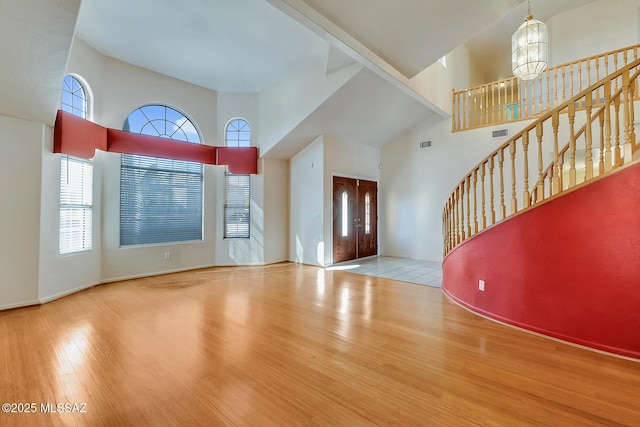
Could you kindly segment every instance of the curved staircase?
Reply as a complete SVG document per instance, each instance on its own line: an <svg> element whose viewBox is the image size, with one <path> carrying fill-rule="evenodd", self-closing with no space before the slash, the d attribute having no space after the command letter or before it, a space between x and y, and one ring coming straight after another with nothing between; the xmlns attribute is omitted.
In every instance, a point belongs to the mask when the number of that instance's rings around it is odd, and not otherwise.
<svg viewBox="0 0 640 427"><path fill-rule="evenodd" d="M445 205L443 215L444 254L443 271L443 290L452 299L471 310L499 321L574 343L620 355L640 359L640 213L640 162L635 127L640 59L636 59L533 120L473 168L457 185Z"/></svg>

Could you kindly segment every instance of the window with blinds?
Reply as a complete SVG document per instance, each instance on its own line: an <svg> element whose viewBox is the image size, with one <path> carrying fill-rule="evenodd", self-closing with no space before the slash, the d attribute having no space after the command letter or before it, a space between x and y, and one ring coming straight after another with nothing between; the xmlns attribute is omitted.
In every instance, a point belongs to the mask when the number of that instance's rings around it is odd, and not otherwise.
<svg viewBox="0 0 640 427"><path fill-rule="evenodd" d="M92 249L92 211L93 167L90 161L80 159L70 156L63 156L61 161L60 188L60 218L59 241L59 253L64 254L85 251Z"/></svg>
<svg viewBox="0 0 640 427"><path fill-rule="evenodd" d="M120 246L126 246L203 240L203 165L199 163L134 155L122 154L121 159L120 218ZM122 128L127 131L195 143L201 143L201 138L194 125L185 115L169 107L157 105L147 105L139 108L130 114Z"/></svg>
<svg viewBox="0 0 640 427"><path fill-rule="evenodd" d="M61 157L60 170L60 199L59 242L59 254L67 254L91 250L92 246L93 200L93 165L91 161L65 155ZM66 75L63 81L61 108L64 111L85 119L88 115L88 104L87 93L80 81L71 75Z"/></svg>
<svg viewBox="0 0 640 427"><path fill-rule="evenodd" d="M224 238L250 238L250 175L246 174L232 174L226 167L225 172L224 205ZM240 118L229 120L225 129L225 145L231 147L249 147L251 139L251 130L247 121Z"/></svg>

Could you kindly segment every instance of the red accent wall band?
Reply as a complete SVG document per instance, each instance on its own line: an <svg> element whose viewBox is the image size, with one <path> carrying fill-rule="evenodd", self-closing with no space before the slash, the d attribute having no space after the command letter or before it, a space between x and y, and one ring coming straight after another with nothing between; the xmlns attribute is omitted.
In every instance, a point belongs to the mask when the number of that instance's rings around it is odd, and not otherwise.
<svg viewBox="0 0 640 427"><path fill-rule="evenodd" d="M640 216L638 212L640 201L640 164L636 164L501 223L465 242L447 256L443 264L443 290L450 297L471 310L503 322L574 343L640 360ZM485 280L485 292L479 291L478 280Z"/></svg>
<svg viewBox="0 0 640 427"><path fill-rule="evenodd" d="M107 129L90 121L86 120L65 112L58 110L54 130L54 147L53 152L67 154L86 159L94 157L96 149L107 151Z"/></svg>
<svg viewBox="0 0 640 427"><path fill-rule="evenodd" d="M229 165L229 172L236 174L257 174L257 147L217 147L217 164Z"/></svg>
<svg viewBox="0 0 640 427"><path fill-rule="evenodd" d="M107 131L107 151L128 154L142 155L177 160L182 160L202 163L207 164L216 164L216 151L217 147L144 135L109 128Z"/></svg>
<svg viewBox="0 0 640 427"><path fill-rule="evenodd" d="M197 144L138 134L103 127L97 124L59 110L57 114L54 132L54 153L63 153L87 159L94 157L96 149L104 151L128 154L144 155L179 160L183 160L215 165L228 165L231 172L238 174L257 174L258 151L257 147L220 147Z"/></svg>

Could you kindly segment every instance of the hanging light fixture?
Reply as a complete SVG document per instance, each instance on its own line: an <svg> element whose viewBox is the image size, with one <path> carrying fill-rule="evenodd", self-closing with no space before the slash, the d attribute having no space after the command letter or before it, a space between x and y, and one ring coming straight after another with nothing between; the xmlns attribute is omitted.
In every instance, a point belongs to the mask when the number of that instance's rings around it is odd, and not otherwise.
<svg viewBox="0 0 640 427"><path fill-rule="evenodd" d="M533 18L528 0L528 14L524 22L516 31L512 37L512 70L514 75L523 80L532 80L538 77L547 65L548 51L548 37L547 26L543 23Z"/></svg>

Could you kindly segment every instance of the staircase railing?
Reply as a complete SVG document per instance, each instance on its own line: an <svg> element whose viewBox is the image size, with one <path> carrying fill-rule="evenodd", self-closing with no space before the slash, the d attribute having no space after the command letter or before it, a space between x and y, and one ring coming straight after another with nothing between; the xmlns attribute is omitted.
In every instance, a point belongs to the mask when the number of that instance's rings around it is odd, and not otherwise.
<svg viewBox="0 0 640 427"><path fill-rule="evenodd" d="M640 73L640 60L636 59L542 115L504 143L472 169L455 188L445 205L443 215L444 254L479 232L542 201L567 191L579 184L608 173L632 161L634 154L640 146L636 140L635 125L636 110L640 107L635 101L638 91L638 77ZM534 183L530 186L530 177L538 175ZM530 156L530 145L534 145L534 155ZM560 140L568 142L560 147Z"/></svg>
<svg viewBox="0 0 640 427"><path fill-rule="evenodd" d="M548 68L536 79L526 82L514 77L459 91L453 90L452 99L452 128L454 132L515 121L536 118L549 111L606 76L624 67L633 61L640 58L640 44L628 47Z"/></svg>

